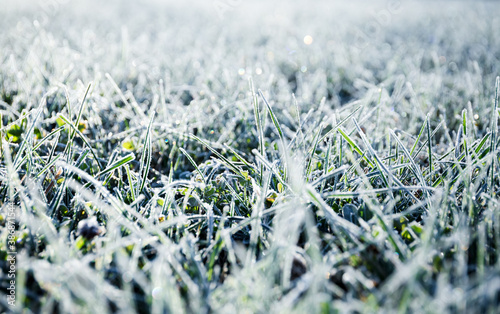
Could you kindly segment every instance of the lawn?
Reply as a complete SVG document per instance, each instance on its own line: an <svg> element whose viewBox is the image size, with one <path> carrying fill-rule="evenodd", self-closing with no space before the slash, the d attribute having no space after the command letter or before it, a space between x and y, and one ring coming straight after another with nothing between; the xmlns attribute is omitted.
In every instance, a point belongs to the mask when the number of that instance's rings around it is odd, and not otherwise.
<svg viewBox="0 0 500 314"><path fill-rule="evenodd" d="M495 2L359 1L263 1L219 0L182 2L151 0L136 1L56 0L19 2L0 0L0 312L54 313L497 313L500 306L500 107L500 4Z"/></svg>

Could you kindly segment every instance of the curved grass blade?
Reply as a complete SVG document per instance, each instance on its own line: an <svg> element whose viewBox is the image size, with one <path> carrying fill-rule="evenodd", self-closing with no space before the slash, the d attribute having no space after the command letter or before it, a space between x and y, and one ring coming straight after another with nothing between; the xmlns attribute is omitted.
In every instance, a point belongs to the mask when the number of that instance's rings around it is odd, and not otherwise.
<svg viewBox="0 0 500 314"><path fill-rule="evenodd" d="M36 150L41 147L42 144L46 141L52 136L58 133L64 129L64 126L62 126L54 130L46 136L39 141L38 142L33 148L33 150Z"/></svg>
<svg viewBox="0 0 500 314"><path fill-rule="evenodd" d="M78 128L83 112L85 105L85 101L92 85L92 81L87 87L78 112L75 124ZM77 133L73 130L69 133L69 138L66 144L66 146L63 154L65 155L68 154L68 160L70 159L71 151L74 138L76 134ZM65 85L64 87L66 94L66 102L68 109L68 113L69 115L68 120L71 121L71 107L69 99L69 95L67 93L67 89Z"/></svg>
<svg viewBox="0 0 500 314"><path fill-rule="evenodd" d="M254 117L258 134L259 144L259 150L260 154L264 156L265 154L265 149L264 136L261 118L260 115L260 110L259 105L258 98L255 92L253 81L250 77L249 79L250 87L251 88L253 104L254 112ZM260 178L260 182L262 182L263 170L263 165L260 165L260 172L259 176Z"/></svg>
<svg viewBox="0 0 500 314"><path fill-rule="evenodd" d="M205 182L206 182L205 176L203 174L196 163L195 162L191 157L183 148L179 147L179 149L181 152L189 161L193 166L195 169L200 175L204 183Z"/></svg>
<svg viewBox="0 0 500 314"><path fill-rule="evenodd" d="M243 178L247 178L246 177L242 172L234 163L230 161L216 150L208 143L200 138L190 133L190 137L195 140L199 142L209 149L214 155L216 155L219 160L225 165Z"/></svg>
<svg viewBox="0 0 500 314"><path fill-rule="evenodd" d="M280 140L282 144L284 161L284 176L286 179L287 175L287 167L288 165L286 147L287 149L283 132L279 122L272 108L267 100L264 96L261 90L259 90L259 93L261 97L264 101L267 107L273 123L278 133Z"/></svg>
<svg viewBox="0 0 500 314"><path fill-rule="evenodd" d="M428 117L426 117L426 119L422 125L418 135L410 151L410 155L413 156L414 151L416 148L420 140L420 139L424 132L426 124L428 123Z"/></svg>
<svg viewBox="0 0 500 314"><path fill-rule="evenodd" d="M323 125L321 123L316 134L314 138L316 140L314 140L312 149L310 151L308 163L306 169L306 181L309 182L310 175L312 170L311 167L312 167L312 163L314 156L316 150L319 142L320 135L323 129Z"/></svg>
<svg viewBox="0 0 500 314"><path fill-rule="evenodd" d="M414 170L414 172L417 176L423 187L424 186L426 185L424 178L420 170L420 169L415 162L411 155L411 152L409 152L397 136L392 130L389 130L389 131L391 135L396 141L398 143L398 147L400 147L404 155L409 159L410 163L410 164Z"/></svg>
<svg viewBox="0 0 500 314"><path fill-rule="evenodd" d="M387 193L395 191L399 191L414 190L412 191L420 190L424 190L433 192L437 189L425 186L405 186L403 187L395 187L375 189L359 191L345 192L338 192L334 191L334 192L323 193L322 197L327 198L352 199L350 198L359 197L365 195L376 195L384 193Z"/></svg>
<svg viewBox="0 0 500 314"><path fill-rule="evenodd" d="M355 109L347 116L338 123L330 130L324 135L320 138L319 142L323 141L325 139L330 135L334 133L337 129L340 130L340 126L342 125L354 115L358 111L362 108L362 104Z"/></svg>
<svg viewBox="0 0 500 314"><path fill-rule="evenodd" d="M127 179L129 183L129 187L131 196L132 197L132 201L135 202L136 198L135 190L134 185L132 179L132 174L131 174L129 165L128 165L124 168L126 169Z"/></svg>
<svg viewBox="0 0 500 314"><path fill-rule="evenodd" d="M79 131L77 127L76 127L70 122L68 118L67 118L62 114L58 114L58 117L71 127L79 136L82 140L87 146L90 150L97 164L100 171L102 171L102 166L101 166L96 154L95 153L86 137Z"/></svg>
<svg viewBox="0 0 500 314"><path fill-rule="evenodd" d="M17 165L27 146L27 143L31 141L32 140L32 136L36 123L38 119L41 115L43 110L43 105L47 103L46 99L48 94L45 94L40 101L40 103L36 111L36 114L26 135L23 139L19 149L13 162L14 168L17 168Z"/></svg>
<svg viewBox="0 0 500 314"><path fill-rule="evenodd" d="M140 169L139 173L142 175L141 179L141 183L139 189L136 193L141 193L146 183L150 168L152 156L152 140L151 142L152 125L155 115L156 104L157 102L157 96L153 101L153 107L150 119L146 133L145 145L142 152L140 165Z"/></svg>
<svg viewBox="0 0 500 314"><path fill-rule="evenodd" d="M95 175L96 178L102 175L104 175L113 171L122 166L126 165L135 159L135 155L132 153L116 161L110 165L105 169L101 171Z"/></svg>
<svg viewBox="0 0 500 314"><path fill-rule="evenodd" d="M62 155L58 155L48 163L47 164L35 177L35 178L39 178L42 175L59 159Z"/></svg>
<svg viewBox="0 0 500 314"><path fill-rule="evenodd" d="M289 186L285 181L283 177L276 171L276 167L275 167L272 165L261 155L259 153L256 149L253 149L252 151L259 160L273 173L281 184L285 187L289 188Z"/></svg>
<svg viewBox="0 0 500 314"><path fill-rule="evenodd" d="M366 155L355 142L351 139L347 133L342 130L342 128L338 128L338 131L342 136L355 151L361 156L363 156L363 157L368 164L372 167L375 167L371 160L366 157Z"/></svg>
<svg viewBox="0 0 500 314"><path fill-rule="evenodd" d="M364 142L373 158L375 159L377 166L381 172L381 174L385 173L388 177L400 187L413 199L418 202L419 200L409 191L405 187L392 173L383 163L374 150L366 138L364 133L359 126L355 118L352 119L357 129L360 134L363 141ZM391 187L386 177L382 174L382 179L387 183L387 187Z"/></svg>
<svg viewBox="0 0 500 314"><path fill-rule="evenodd" d="M85 105L86 100L89 92L92 85L92 83L91 81L88 85L81 103L77 117L75 124L77 126L79 126L80 121L83 114L83 112ZM71 141L74 138L75 134L73 133L71 137Z"/></svg>
<svg viewBox="0 0 500 314"><path fill-rule="evenodd" d="M224 147L228 149L232 154L246 166L253 170L253 171L257 170L255 168L255 165L252 164L243 158L240 154L236 152L233 148L226 144L224 144Z"/></svg>
<svg viewBox="0 0 500 314"><path fill-rule="evenodd" d="M355 237L359 237L361 234L361 229L356 225L342 218L335 213L332 209L315 190L315 189L310 186L306 186L306 192L310 199L324 212L325 216L331 223L334 226L340 227L343 230L348 234Z"/></svg>

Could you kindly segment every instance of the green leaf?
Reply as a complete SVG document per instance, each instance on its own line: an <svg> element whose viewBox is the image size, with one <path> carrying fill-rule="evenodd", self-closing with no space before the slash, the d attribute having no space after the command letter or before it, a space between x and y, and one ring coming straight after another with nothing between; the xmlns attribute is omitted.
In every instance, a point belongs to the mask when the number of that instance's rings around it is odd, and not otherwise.
<svg viewBox="0 0 500 314"><path fill-rule="evenodd" d="M80 250L85 246L86 242L85 238L81 236L79 236L76 241L75 244L76 249L79 250Z"/></svg>
<svg viewBox="0 0 500 314"><path fill-rule="evenodd" d="M423 230L423 226L417 222L414 221L409 224L409 226L415 233L419 235L422 234Z"/></svg>
<svg viewBox="0 0 500 314"><path fill-rule="evenodd" d="M84 132L86 130L87 126L87 122L85 121L81 122L80 121L78 125L78 129L80 132Z"/></svg>
<svg viewBox="0 0 500 314"><path fill-rule="evenodd" d="M21 141L21 136L24 131L25 130L18 125L14 124L7 132L7 139L15 143L20 143Z"/></svg>
<svg viewBox="0 0 500 314"><path fill-rule="evenodd" d="M60 127L66 124L66 122L62 119L59 117L56 119L56 125L57 123L58 127Z"/></svg>
<svg viewBox="0 0 500 314"><path fill-rule="evenodd" d="M123 149L127 151L133 151L135 148L134 142L130 139L131 140L126 140L122 142L122 145L121 143Z"/></svg>

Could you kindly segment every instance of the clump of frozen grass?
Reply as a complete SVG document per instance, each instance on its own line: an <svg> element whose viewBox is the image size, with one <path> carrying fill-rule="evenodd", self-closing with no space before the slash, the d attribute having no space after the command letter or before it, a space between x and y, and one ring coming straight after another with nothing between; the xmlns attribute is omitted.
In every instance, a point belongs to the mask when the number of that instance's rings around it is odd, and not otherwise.
<svg viewBox="0 0 500 314"><path fill-rule="evenodd" d="M237 8L220 25L196 9L169 8L170 19L156 19L165 7L158 5L156 10L136 10L133 4L119 16L74 7L83 15L54 13L51 23L31 23L28 10L20 21L9 25L13 17L6 10L0 44L7 49L0 51L2 86L0 90L2 164L0 168L1 225L8 223L4 214L10 205L16 209L17 305L35 312L226 312L383 311L420 312L495 311L499 304L499 210L498 61L498 21L487 7L459 15L468 5L422 19L421 8L407 8L376 34L367 49L356 49L352 29L364 30L355 13L345 12L338 18L309 9L282 11L243 20ZM0 250L2 272L6 270L7 228L2 228ZM304 35L314 36L312 45L304 45ZM327 24L339 30L333 34L323 28ZM316 21L311 26L307 17L314 12ZM460 26L464 31L448 32ZM186 28L186 18L194 24Z"/></svg>

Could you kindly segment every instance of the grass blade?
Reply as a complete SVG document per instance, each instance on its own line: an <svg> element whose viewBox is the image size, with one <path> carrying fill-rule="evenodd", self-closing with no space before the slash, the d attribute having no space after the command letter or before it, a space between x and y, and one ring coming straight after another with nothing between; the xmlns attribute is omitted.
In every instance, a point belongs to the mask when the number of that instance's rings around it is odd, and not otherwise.
<svg viewBox="0 0 500 314"><path fill-rule="evenodd" d="M58 117L62 120L75 131L75 132L82 140L87 146L91 152L97 164L100 171L102 171L102 167L100 163L98 158L89 142L85 136L79 131L77 127L76 127L70 122L68 118L66 118L63 114L59 114Z"/></svg>
<svg viewBox="0 0 500 314"><path fill-rule="evenodd" d="M135 159L135 155L132 153L128 155L127 155L120 159L116 161L110 165L105 169L96 174L95 177L97 178L100 176L104 175L113 171L116 170L116 169L126 165Z"/></svg>
<svg viewBox="0 0 500 314"><path fill-rule="evenodd" d="M148 127L146 133L145 144L141 156L140 169L140 173L142 174L140 186L136 193L140 193L143 191L151 165L152 151L151 135L152 131L151 129L155 114L155 111L153 107L151 116Z"/></svg>
<svg viewBox="0 0 500 314"><path fill-rule="evenodd" d="M195 169L200 175L203 181L203 182L207 182L206 181L205 177L195 162L191 157L183 148L179 147L179 149L182 153L189 161L193 166Z"/></svg>

